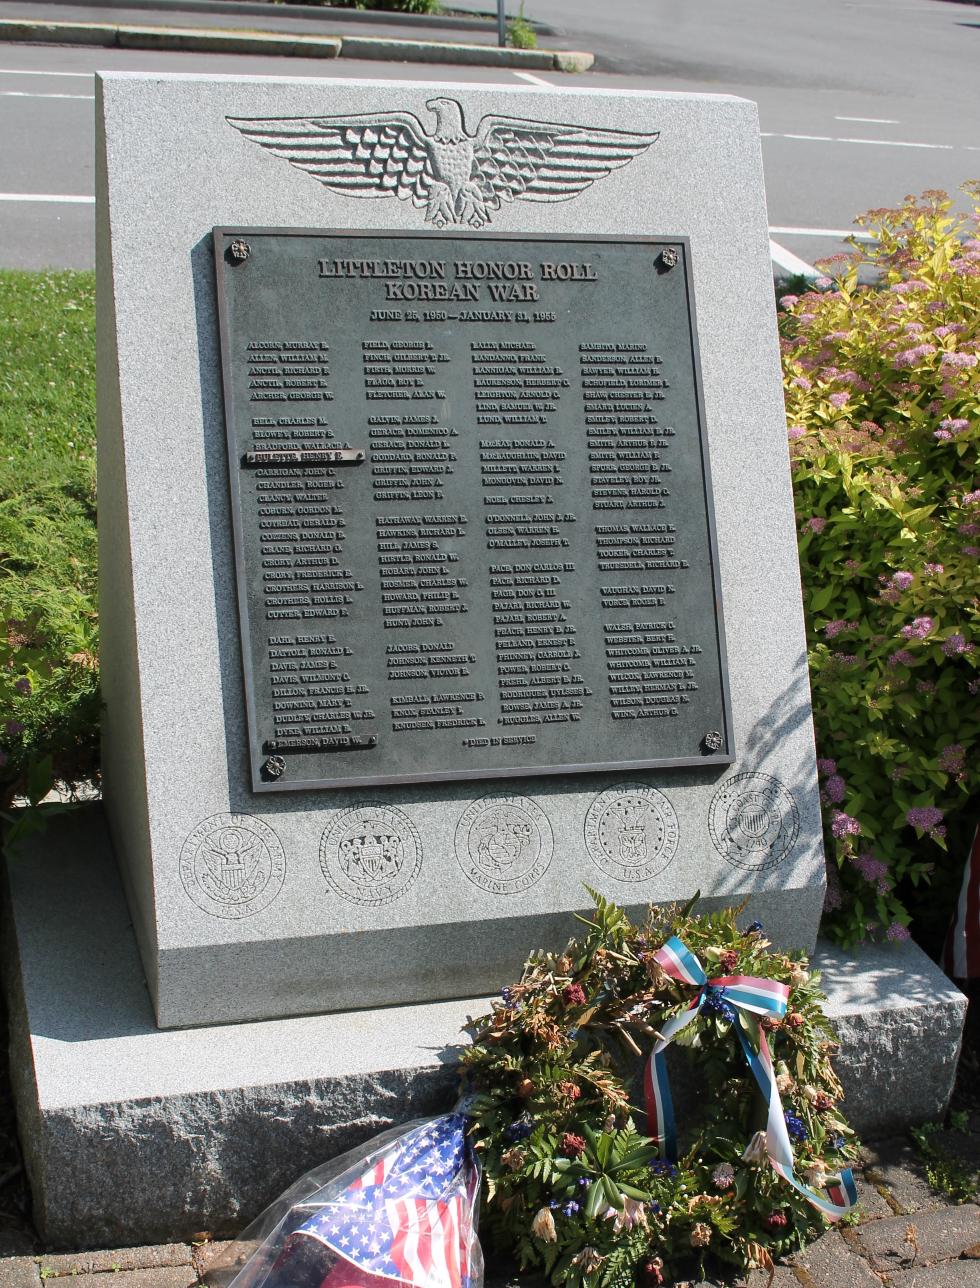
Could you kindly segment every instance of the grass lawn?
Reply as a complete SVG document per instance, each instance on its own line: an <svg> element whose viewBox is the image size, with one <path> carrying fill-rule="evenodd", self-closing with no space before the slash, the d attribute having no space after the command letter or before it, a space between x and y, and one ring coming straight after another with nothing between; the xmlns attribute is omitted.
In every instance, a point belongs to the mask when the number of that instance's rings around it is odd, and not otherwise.
<svg viewBox="0 0 980 1288"><path fill-rule="evenodd" d="M23 787L30 763L50 758L51 776L86 777L93 771L98 737L97 681L95 427L94 273L0 272L0 607L4 629L0 637L0 778L6 798Z"/></svg>

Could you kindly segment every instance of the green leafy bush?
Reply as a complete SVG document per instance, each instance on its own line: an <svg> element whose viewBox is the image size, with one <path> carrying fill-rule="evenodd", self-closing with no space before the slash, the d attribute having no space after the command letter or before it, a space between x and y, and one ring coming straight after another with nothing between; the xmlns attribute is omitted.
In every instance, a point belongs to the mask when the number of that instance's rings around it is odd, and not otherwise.
<svg viewBox="0 0 980 1288"><path fill-rule="evenodd" d="M980 787L980 673L978 575L980 508L977 449L980 438L980 181L963 187L975 209L961 217L946 194L932 190L894 210L875 210L857 220L874 236L805 294L781 299L782 351L829 868L826 926L845 944L870 937L907 938L915 887L931 880L937 888L931 902L948 915ZM877 270L878 285L858 285L861 261Z"/></svg>
<svg viewBox="0 0 980 1288"><path fill-rule="evenodd" d="M507 41L512 47L520 49L535 49L537 45L537 36L534 26L525 18L523 1L518 15L507 22Z"/></svg>
<svg viewBox="0 0 980 1288"><path fill-rule="evenodd" d="M94 274L0 272L0 555L0 807L6 807L17 793L39 799L56 780L69 784L97 776L99 727L96 597L94 330Z"/></svg>

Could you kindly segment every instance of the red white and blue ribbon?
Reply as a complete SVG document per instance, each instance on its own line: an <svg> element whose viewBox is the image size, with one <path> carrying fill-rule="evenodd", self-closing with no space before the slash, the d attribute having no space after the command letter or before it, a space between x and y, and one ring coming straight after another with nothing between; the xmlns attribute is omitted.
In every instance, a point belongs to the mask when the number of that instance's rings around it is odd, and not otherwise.
<svg viewBox="0 0 980 1288"><path fill-rule="evenodd" d="M766 1137L767 1154L773 1169L830 1220L838 1220L856 1205L857 1195L851 1169L843 1169L826 1187L827 1198L806 1186L795 1176L793 1152L765 1033L754 1017L763 1015L782 1020L788 1006L789 986L761 977L730 975L708 978L699 960L678 937L672 937L653 956L668 976L699 990L687 1010L667 1020L653 1049L645 1071L645 1093L649 1136L668 1160L677 1161L676 1130L664 1051L676 1035L697 1017L706 1001L726 1003L731 1010L732 1026L740 1042L745 1058L768 1106Z"/></svg>

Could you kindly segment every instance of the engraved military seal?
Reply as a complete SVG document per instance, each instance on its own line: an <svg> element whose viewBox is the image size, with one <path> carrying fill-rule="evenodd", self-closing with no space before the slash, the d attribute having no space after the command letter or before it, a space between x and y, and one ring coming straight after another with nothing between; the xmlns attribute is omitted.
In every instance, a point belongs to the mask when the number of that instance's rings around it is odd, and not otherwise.
<svg viewBox="0 0 980 1288"><path fill-rule="evenodd" d="M679 830L675 812L667 797L657 790L642 783L624 783L597 796L590 806L585 819L585 843L591 858L599 869L616 880L634 882L650 880L664 870L672 861L678 844Z"/></svg>
<svg viewBox="0 0 980 1288"><path fill-rule="evenodd" d="M320 863L324 877L331 888L344 899L365 906L380 906L389 904L403 895L417 877L422 864L422 847L418 832L408 817L399 809L379 803L343 812L323 831L320 844Z"/></svg>
<svg viewBox="0 0 980 1288"><path fill-rule="evenodd" d="M737 867L757 871L774 867L789 855L798 837L800 826L799 812L792 794L777 778L758 772L744 772L725 780L713 797L709 809L709 832L714 846L723 857Z"/></svg>
<svg viewBox="0 0 980 1288"><path fill-rule="evenodd" d="M211 816L196 827L187 838L182 848L179 863L180 876L187 895L203 911L211 915L231 919L240 919L254 915L270 905L283 887L286 867L284 851L277 835L266 823L246 815L229 813Z"/></svg>
<svg viewBox="0 0 980 1288"><path fill-rule="evenodd" d="M553 834L547 817L537 804L526 797L489 795L472 802L461 815L455 834L455 847L457 860L464 873L473 883L492 894L515 895L526 891L540 880L550 864L553 850Z"/></svg>

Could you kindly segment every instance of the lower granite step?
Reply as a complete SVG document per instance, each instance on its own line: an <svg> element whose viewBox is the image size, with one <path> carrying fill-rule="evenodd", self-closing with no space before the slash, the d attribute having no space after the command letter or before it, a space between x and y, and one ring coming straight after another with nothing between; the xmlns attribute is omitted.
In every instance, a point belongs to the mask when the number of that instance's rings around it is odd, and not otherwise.
<svg viewBox="0 0 980 1288"><path fill-rule="evenodd" d="M34 1198L34 1222L49 1249L116 1246L186 1240L201 1232L234 1233L304 1171L395 1123L446 1109L455 1090L455 1062L467 1016L489 1009L485 998L175 1031L156 1029L128 912L99 805L59 817L7 861L4 976L10 1013L10 1058L23 1150ZM861 1134L878 1135L943 1115L951 1095L967 1000L914 944L871 946L851 955L821 943L815 958L843 1048L836 1065L846 1089L848 1118Z"/></svg>

